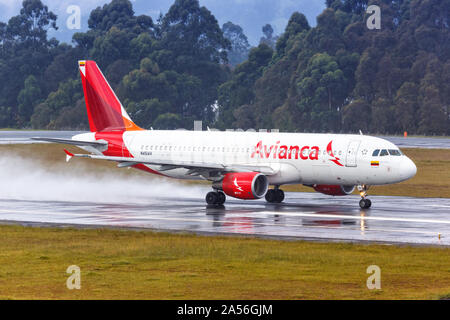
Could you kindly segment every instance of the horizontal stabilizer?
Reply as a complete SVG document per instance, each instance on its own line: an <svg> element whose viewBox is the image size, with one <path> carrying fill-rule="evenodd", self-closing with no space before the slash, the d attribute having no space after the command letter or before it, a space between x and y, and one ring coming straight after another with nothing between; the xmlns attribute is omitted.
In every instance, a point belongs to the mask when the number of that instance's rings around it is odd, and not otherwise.
<svg viewBox="0 0 450 320"><path fill-rule="evenodd" d="M64 150L65 154L66 152L66 162L69 162L70 160L74 155L74 154L65 149Z"/></svg>
<svg viewBox="0 0 450 320"><path fill-rule="evenodd" d="M82 146L103 147L107 147L108 143L105 141L97 141L93 142L76 140L69 139L49 138L37 137L33 137L32 140L49 142L54 143L68 144L71 145Z"/></svg>

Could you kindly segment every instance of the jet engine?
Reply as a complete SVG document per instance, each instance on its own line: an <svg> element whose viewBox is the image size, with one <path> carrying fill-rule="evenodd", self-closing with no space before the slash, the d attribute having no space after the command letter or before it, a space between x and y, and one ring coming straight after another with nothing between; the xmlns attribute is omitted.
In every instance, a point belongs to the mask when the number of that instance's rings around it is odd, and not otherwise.
<svg viewBox="0 0 450 320"><path fill-rule="evenodd" d="M313 187L315 191L319 192L323 194L334 196L342 196L349 195L354 191L355 187L355 186L334 185L314 185Z"/></svg>
<svg viewBox="0 0 450 320"><path fill-rule="evenodd" d="M268 180L266 176L260 173L254 172L241 172L239 173L229 173L225 175L218 189L221 189L227 195L235 198L244 199L259 199L265 196L269 186Z"/></svg>

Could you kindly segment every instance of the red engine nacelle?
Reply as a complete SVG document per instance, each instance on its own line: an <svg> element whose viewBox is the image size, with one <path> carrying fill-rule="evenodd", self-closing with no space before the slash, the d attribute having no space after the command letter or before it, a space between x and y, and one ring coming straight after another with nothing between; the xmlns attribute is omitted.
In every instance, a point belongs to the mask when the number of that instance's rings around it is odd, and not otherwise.
<svg viewBox="0 0 450 320"><path fill-rule="evenodd" d="M230 173L225 175L222 181L221 188L225 194L232 197L242 199L259 199L265 196L269 185L268 180L266 176L260 173L254 172L243 172L241 173Z"/></svg>
<svg viewBox="0 0 450 320"><path fill-rule="evenodd" d="M332 185L331 185L314 185L313 187L315 191L319 192L323 194L334 196L343 196L351 194L354 190L355 186Z"/></svg>

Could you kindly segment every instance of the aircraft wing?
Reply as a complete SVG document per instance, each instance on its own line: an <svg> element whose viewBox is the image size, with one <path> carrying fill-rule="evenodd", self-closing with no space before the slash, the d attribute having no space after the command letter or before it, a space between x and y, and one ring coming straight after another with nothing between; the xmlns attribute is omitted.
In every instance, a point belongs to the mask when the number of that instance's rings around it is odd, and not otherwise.
<svg viewBox="0 0 450 320"><path fill-rule="evenodd" d="M262 173L268 175L272 175L277 172L269 166L249 165L244 164L228 165L224 165L215 163L211 163L184 161L160 160L156 159L148 160L143 160L136 158L110 156L87 154L74 154L64 149L67 156L66 160L68 161L73 157L77 157L101 160L114 161L119 163L118 166L122 168L129 167L139 164L150 165L160 165L161 167L160 171L166 171L178 168L182 168L191 169L193 175L199 172L204 171L238 172L242 172L244 171L251 172L253 171Z"/></svg>
<svg viewBox="0 0 450 320"><path fill-rule="evenodd" d="M52 138L36 137L32 137L31 140L50 142L55 143L70 144L68 145L82 146L103 147L107 147L108 143L105 141L100 140L93 142L77 140L68 139Z"/></svg>

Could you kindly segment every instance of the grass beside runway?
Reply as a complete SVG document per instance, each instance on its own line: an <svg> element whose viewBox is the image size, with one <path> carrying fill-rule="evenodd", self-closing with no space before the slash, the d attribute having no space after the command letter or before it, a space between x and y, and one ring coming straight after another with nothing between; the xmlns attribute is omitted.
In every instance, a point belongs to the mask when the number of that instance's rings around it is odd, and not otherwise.
<svg viewBox="0 0 450 320"><path fill-rule="evenodd" d="M324 243L294 242L232 237L208 237L192 235L113 230L0 226L0 299L7 299L436 299L448 297L450 292L450 248ZM67 269L71 264L81 268L81 290L70 290L66 289ZM378 265L381 270L381 290L368 290L366 283L369 276L366 272L369 265Z"/></svg>
<svg viewBox="0 0 450 320"><path fill-rule="evenodd" d="M418 168L418 171L415 177L407 181L397 184L382 186L374 186L369 191L369 195L385 195L398 196L450 198L450 149L403 149L404 153L413 160ZM16 145L0 145L0 154L5 155L15 155L37 161L50 168L56 165L63 166L65 160L64 147L74 152L80 152L80 149L72 146L63 146L55 144L18 144ZM119 171L123 173L134 175L143 175L150 179L153 177L147 173L135 170L118 169L115 163L99 160L73 159L72 162L84 166L86 170L109 172L114 175ZM309 192L313 192L313 189L300 185L294 185L290 186L283 186L283 190L288 191ZM67 172L70 173L70 166L67 166ZM200 183L198 182L179 182L182 183Z"/></svg>

